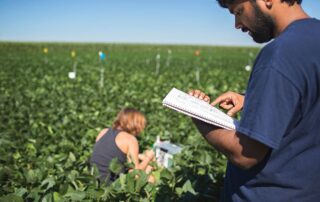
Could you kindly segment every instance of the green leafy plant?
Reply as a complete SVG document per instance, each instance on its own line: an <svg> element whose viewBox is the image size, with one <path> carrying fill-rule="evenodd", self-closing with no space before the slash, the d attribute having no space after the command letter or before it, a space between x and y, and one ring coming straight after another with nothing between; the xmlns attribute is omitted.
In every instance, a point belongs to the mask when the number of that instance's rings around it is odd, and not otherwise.
<svg viewBox="0 0 320 202"><path fill-rule="evenodd" d="M53 44L7 43L1 42L0 48L0 201L177 201L217 201L222 185L225 166L225 158L214 150L199 134L188 117L164 108L161 102L166 93L173 87L186 91L197 88L201 89L213 97L227 90L243 92L250 72L243 70L247 64L249 52L257 53L257 48L221 47L127 45L101 44ZM152 174L156 179L156 183L149 183L147 173L137 170L123 174L108 187L97 180L97 170L88 165L96 135L102 128L110 126L117 112L124 106L134 107L144 112L148 120L148 127L139 137L140 151L152 146L157 136L183 146L182 153L174 157L174 163L171 169L156 167ZM164 59L169 48L172 52L170 66L165 65L165 60L160 60L161 71L155 76L154 71L156 64L155 57L159 52ZM104 64L104 86L100 87L100 65L97 53L101 50L106 51L109 56ZM73 70L73 59L77 60L77 75L75 79L68 79L68 72ZM195 67L200 66L200 82L195 79ZM201 49L201 54L196 60L193 52L197 49ZM115 162L110 168L117 173L120 169ZM50 49L45 60L42 51L44 47ZM76 58L69 57L72 50L76 50L77 54Z"/></svg>

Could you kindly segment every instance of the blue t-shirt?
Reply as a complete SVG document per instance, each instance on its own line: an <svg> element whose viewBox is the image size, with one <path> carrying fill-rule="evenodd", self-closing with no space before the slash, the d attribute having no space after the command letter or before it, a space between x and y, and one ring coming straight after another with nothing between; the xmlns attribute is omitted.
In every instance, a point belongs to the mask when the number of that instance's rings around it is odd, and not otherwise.
<svg viewBox="0 0 320 202"><path fill-rule="evenodd" d="M223 199L227 201L259 201L278 202L296 201L301 202L320 201L320 21L312 18L294 21L277 37L270 43L263 48L256 60L253 71L249 79L242 116L237 131L268 146L270 151L262 162L248 170L243 170L229 163L227 167Z"/></svg>

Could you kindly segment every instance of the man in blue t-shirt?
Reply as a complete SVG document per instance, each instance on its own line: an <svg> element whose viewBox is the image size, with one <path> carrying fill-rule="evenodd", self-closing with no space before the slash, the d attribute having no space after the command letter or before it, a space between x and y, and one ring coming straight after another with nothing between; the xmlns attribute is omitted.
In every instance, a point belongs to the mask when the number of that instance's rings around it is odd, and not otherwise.
<svg viewBox="0 0 320 202"><path fill-rule="evenodd" d="M235 24L236 28L248 33L256 42L261 43L273 40L263 48L256 60L249 80L245 97L237 93L229 92L223 94L214 100L212 106L217 104L228 110L230 116L242 110L240 123L235 130L226 130L194 120L195 124L210 144L227 156L229 161L227 168L222 201L296 201L303 202L320 200L320 86L320 21L309 17L300 6L302 0L218 0L221 6L228 9L235 17ZM198 90L194 90L189 93L194 96L209 102L209 96Z"/></svg>

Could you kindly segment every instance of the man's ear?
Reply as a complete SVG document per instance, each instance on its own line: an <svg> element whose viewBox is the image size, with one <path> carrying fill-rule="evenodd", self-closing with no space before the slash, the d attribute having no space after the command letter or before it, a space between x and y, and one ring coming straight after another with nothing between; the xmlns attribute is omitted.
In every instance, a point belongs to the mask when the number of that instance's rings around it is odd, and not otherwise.
<svg viewBox="0 0 320 202"><path fill-rule="evenodd" d="M271 9L273 5L273 0L263 0L265 4L268 9Z"/></svg>

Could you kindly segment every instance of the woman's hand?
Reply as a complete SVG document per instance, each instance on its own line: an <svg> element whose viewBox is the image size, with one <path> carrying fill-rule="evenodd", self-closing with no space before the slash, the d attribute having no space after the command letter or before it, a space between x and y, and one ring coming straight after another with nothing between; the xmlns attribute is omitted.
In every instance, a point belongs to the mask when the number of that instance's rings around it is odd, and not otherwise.
<svg viewBox="0 0 320 202"><path fill-rule="evenodd" d="M146 150L145 153L146 156L149 160L150 161L154 159L155 155L154 151L150 149L151 150Z"/></svg>
<svg viewBox="0 0 320 202"><path fill-rule="evenodd" d="M154 150L146 150L143 154L139 154L138 156L141 161L146 161L144 160L152 161L154 159L155 155L153 151Z"/></svg>

